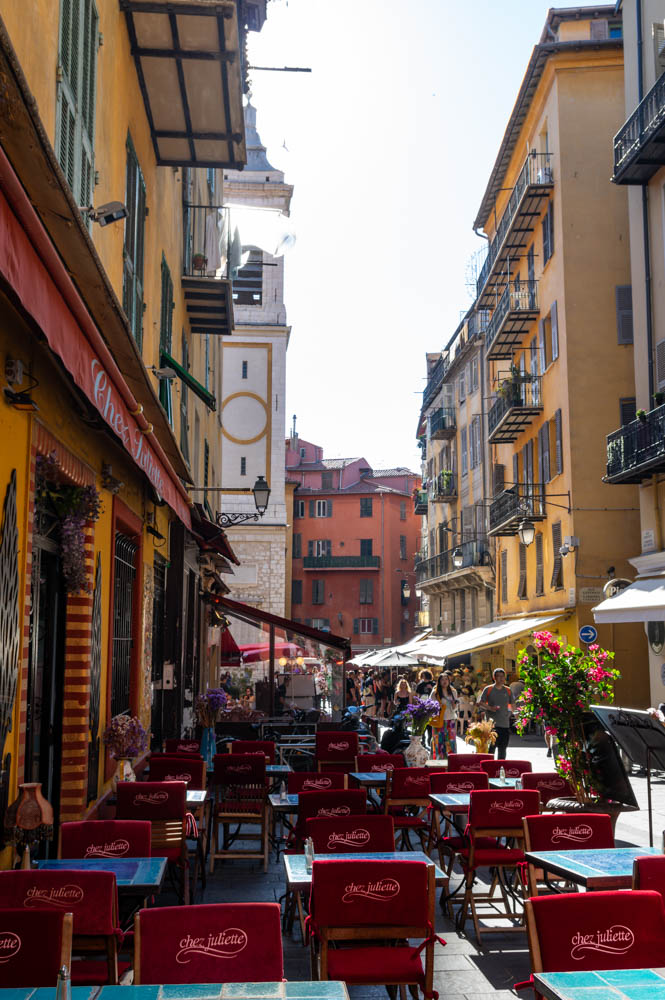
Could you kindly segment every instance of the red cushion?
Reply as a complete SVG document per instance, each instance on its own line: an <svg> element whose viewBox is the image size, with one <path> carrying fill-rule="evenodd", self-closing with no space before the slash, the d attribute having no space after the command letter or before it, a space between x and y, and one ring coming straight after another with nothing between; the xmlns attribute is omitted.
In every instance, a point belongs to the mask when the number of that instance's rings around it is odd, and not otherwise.
<svg viewBox="0 0 665 1000"><path fill-rule="evenodd" d="M424 983L424 973L420 956L415 948L409 947L369 947L328 949L328 978L354 984L378 984L405 983L420 984Z"/></svg>
<svg viewBox="0 0 665 1000"><path fill-rule="evenodd" d="M71 977L72 985L83 986L108 984L108 966L105 959L84 959L80 960L74 959L71 964ZM118 961L118 979L131 967L131 963Z"/></svg>
<svg viewBox="0 0 665 1000"><path fill-rule="evenodd" d="M566 851L591 848L602 849L614 847L614 838L611 819L608 814L578 813L555 813L530 816L525 817L527 827L529 832L530 848L534 851Z"/></svg>

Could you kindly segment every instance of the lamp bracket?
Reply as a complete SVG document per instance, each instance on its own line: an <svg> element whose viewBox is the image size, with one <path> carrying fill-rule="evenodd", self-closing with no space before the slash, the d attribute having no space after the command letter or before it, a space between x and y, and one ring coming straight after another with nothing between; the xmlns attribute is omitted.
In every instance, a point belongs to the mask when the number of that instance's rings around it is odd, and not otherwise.
<svg viewBox="0 0 665 1000"><path fill-rule="evenodd" d="M227 527L253 520L258 521L261 516L258 511L253 513L243 512L228 513L220 511L216 513L215 520L220 527Z"/></svg>

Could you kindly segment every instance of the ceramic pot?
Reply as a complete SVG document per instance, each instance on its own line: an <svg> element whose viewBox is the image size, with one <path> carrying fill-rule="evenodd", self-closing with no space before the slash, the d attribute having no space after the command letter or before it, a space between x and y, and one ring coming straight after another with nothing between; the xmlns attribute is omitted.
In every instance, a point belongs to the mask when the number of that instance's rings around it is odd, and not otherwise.
<svg viewBox="0 0 665 1000"><path fill-rule="evenodd" d="M409 746L404 750L404 756L407 766L412 767L421 767L425 765L430 755L422 742L422 736L418 735L411 735Z"/></svg>
<svg viewBox="0 0 665 1000"><path fill-rule="evenodd" d="M118 782L125 781L132 782L136 781L136 776L132 766L133 758L124 757L116 759L116 771L112 779L113 790L117 789Z"/></svg>

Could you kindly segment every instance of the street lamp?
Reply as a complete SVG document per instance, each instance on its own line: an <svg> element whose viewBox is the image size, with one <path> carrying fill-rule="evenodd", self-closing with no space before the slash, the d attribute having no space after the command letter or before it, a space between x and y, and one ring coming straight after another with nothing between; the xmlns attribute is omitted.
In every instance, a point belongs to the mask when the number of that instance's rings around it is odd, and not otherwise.
<svg viewBox="0 0 665 1000"><path fill-rule="evenodd" d="M524 546L528 547L534 541L535 533L535 527L532 521L525 518L520 523L518 529L518 533L520 541Z"/></svg>
<svg viewBox="0 0 665 1000"><path fill-rule="evenodd" d="M464 558L462 548L458 545L454 550L452 556L453 565L455 569L461 569L463 564Z"/></svg>
<svg viewBox="0 0 665 1000"><path fill-rule="evenodd" d="M256 512L247 513L243 512L228 513L220 511L216 514L216 523L222 527L231 526L251 520L257 521L264 515L267 508L271 491L264 477L259 475L252 490L256 509Z"/></svg>
<svg viewBox="0 0 665 1000"><path fill-rule="evenodd" d="M411 595L411 590L409 585L405 582L402 588L402 595L404 599L408 601Z"/></svg>

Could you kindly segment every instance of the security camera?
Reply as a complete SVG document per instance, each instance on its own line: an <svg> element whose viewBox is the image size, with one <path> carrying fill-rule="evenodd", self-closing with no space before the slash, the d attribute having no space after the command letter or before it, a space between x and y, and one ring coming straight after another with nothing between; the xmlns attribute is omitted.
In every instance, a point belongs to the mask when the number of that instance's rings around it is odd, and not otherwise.
<svg viewBox="0 0 665 1000"><path fill-rule="evenodd" d="M567 543L562 545L559 549L559 553L563 558L572 551L572 548Z"/></svg>
<svg viewBox="0 0 665 1000"><path fill-rule="evenodd" d="M96 222L102 227L114 222L122 220L128 216L128 211L125 205L117 200L103 205L96 209L92 206L83 210L88 216L91 221Z"/></svg>

